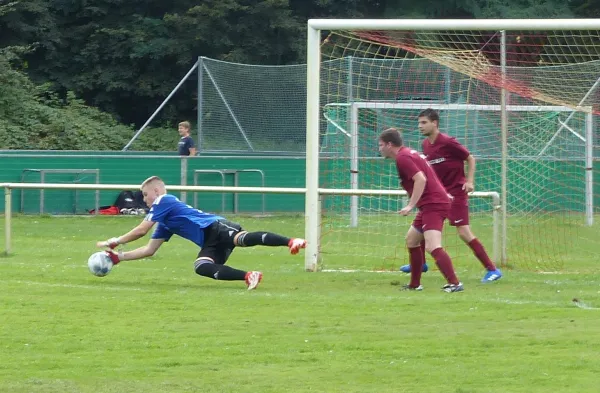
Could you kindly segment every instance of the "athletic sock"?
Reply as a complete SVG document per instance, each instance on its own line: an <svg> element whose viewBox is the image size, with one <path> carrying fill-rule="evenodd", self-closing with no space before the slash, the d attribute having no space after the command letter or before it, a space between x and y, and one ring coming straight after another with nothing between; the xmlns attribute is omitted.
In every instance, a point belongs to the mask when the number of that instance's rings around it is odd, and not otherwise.
<svg viewBox="0 0 600 393"><path fill-rule="evenodd" d="M411 270L411 278L409 286L413 288L417 288L420 284L420 282L424 260L422 251L420 246L413 248L409 248L409 259Z"/></svg>
<svg viewBox="0 0 600 393"><path fill-rule="evenodd" d="M286 237L276 234L268 232L247 232L240 235L237 240L238 245L242 247L249 247L258 245L269 246L288 246L290 239Z"/></svg>
<svg viewBox="0 0 600 393"><path fill-rule="evenodd" d="M484 247L479 240L475 238L468 243L468 245L472 250L474 254L481 263L488 271L492 271L496 270L496 266L490 259Z"/></svg>
<svg viewBox="0 0 600 393"><path fill-rule="evenodd" d="M210 262L206 262L198 265L195 270L199 275L217 280L224 280L229 281L240 280L244 280L246 275L246 271L239 270L225 265L218 265Z"/></svg>
<svg viewBox="0 0 600 393"><path fill-rule="evenodd" d="M448 283L457 285L459 282L454 270L451 259L444 249L440 247L436 249L431 252L432 257L434 258L439 269L442 274L446 279Z"/></svg>

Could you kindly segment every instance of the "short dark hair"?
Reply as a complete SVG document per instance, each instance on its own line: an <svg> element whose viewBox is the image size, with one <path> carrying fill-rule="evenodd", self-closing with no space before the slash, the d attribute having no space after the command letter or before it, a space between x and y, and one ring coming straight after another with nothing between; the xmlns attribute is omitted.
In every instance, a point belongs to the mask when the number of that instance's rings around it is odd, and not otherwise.
<svg viewBox="0 0 600 393"><path fill-rule="evenodd" d="M399 131L395 128L388 128L381 133L379 137L379 140L385 143L390 143L395 146L399 147L403 146L403 140L401 135Z"/></svg>
<svg viewBox="0 0 600 393"><path fill-rule="evenodd" d="M422 117L426 117L431 121L437 121L439 126L439 116L438 112L430 108L428 108L424 110L418 115L418 118Z"/></svg>

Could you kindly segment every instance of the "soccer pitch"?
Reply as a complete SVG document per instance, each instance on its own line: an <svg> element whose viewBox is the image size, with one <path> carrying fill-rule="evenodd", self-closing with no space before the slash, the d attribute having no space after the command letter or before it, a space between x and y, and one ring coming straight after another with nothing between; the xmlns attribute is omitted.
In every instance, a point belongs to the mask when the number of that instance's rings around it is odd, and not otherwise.
<svg viewBox="0 0 600 393"><path fill-rule="evenodd" d="M86 266L87 257L95 251L94 242L124 233L139 222L140 217L13 217L13 255L0 259L0 392L263 392L457 392L598 392L600 337L600 279L596 272L598 261L578 257L574 246L572 261L556 271L545 274L508 269L500 282L481 285L482 268L473 258L457 262L457 271L466 288L464 293L447 294L439 291L444 279L434 270L423 275L424 292L401 292L394 283L405 283L409 278L401 273L364 271L369 262L363 260L355 273L305 273L303 256L290 256L285 248L256 247L236 250L228 262L232 267L264 271L264 282L254 291L248 292L242 282L218 282L197 276L192 269L197 250L192 243L174 237L151 259L121 263L105 278L92 277ZM249 230L267 230L293 236L303 233L303 217L277 217L256 219L231 216ZM329 253L326 267L346 267L348 262ZM404 228L399 228L398 243L402 243ZM127 247L145 244L145 238Z"/></svg>

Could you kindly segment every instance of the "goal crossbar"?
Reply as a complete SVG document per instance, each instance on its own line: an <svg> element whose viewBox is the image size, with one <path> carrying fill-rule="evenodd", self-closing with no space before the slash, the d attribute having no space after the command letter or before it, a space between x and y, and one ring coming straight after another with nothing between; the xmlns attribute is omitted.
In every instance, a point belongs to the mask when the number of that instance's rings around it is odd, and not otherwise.
<svg viewBox="0 0 600 393"><path fill-rule="evenodd" d="M349 103L330 103L325 105L325 108L332 107L353 107L361 109L420 109L429 108L437 110L456 110L479 111L495 111L499 112L503 109L501 105L456 104L432 103L423 102L405 101L360 101ZM506 105L506 111L523 112L591 112L591 107L586 107L573 108L562 106L527 105Z"/></svg>
<svg viewBox="0 0 600 393"><path fill-rule="evenodd" d="M588 19L470 19L363 19L308 19L308 30L421 30L425 31L446 30L456 31L461 30L520 30L527 31L551 29L556 30L583 30L600 28L600 19Z"/></svg>

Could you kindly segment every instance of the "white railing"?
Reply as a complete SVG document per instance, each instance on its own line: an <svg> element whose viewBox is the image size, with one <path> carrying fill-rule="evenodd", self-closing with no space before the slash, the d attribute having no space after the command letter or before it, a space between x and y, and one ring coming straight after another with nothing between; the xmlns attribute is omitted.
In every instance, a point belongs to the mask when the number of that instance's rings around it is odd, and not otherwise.
<svg viewBox="0 0 600 393"><path fill-rule="evenodd" d="M5 254L10 254L12 250L11 243L12 211L12 189L40 189L113 190L138 189L140 185L120 184L76 184L34 183L0 183L0 187L4 188L5 192ZM276 194L307 194L307 188L248 187L196 186L187 186L174 185L166 187L170 191L212 192L251 193ZM389 196L407 196L406 190L390 190L340 189L318 188L319 201L317 209L320 213L320 197L324 195ZM495 258L499 255L500 245L499 217L498 213L500 209L500 195L495 192L472 192L471 197L488 198L492 199L493 211L493 253ZM305 270L310 271L317 271L318 254L307 253L305 255ZM305 211L305 217L310 216ZM317 242L321 240L317 237Z"/></svg>

